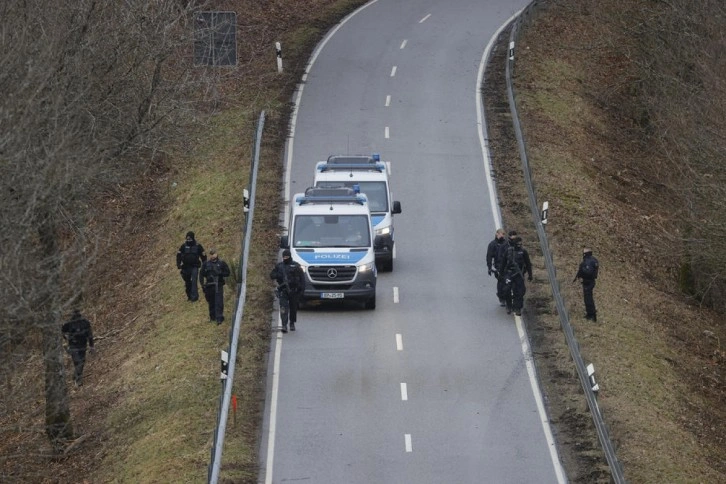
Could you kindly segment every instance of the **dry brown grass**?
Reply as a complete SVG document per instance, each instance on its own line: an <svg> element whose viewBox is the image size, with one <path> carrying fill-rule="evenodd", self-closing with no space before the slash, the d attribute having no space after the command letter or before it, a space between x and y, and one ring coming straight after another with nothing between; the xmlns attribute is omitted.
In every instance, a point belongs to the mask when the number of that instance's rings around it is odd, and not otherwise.
<svg viewBox="0 0 726 484"><path fill-rule="evenodd" d="M13 436L0 444L5 459L0 462L3 480L26 482L74 482L86 479L93 482L198 482L206 479L219 397L219 349L227 349L234 302L234 283L226 287L226 323L219 327L207 322L205 301L186 303L182 283L174 264L175 253L186 231L192 229L206 248L216 247L223 259L238 265L242 238L242 190L248 183L254 126L262 109L267 115L257 190L256 209L247 285L247 298L235 376L235 391L239 405L236 421L230 418L221 479L233 482L257 482L258 449L272 301L268 272L277 255L281 186L281 154L287 131L288 103L309 53L327 28L362 1L358 0L275 1L263 4L245 0L221 2L216 8L236 10L240 17L240 67L222 72L224 80L207 113L199 113L198 129L160 157L145 177L96 202L105 207L104 231L115 242L93 269L95 283L86 298L86 313L93 320L99 354L89 357L84 387L73 392L71 405L78 442L65 456L52 458L42 430L43 402L33 395L41 395L40 357L31 355L25 371L17 373L15 385L21 381L31 401L9 416L18 422L0 422L3 434ZM286 48L285 74L277 75L273 45L279 39Z"/></svg>
<svg viewBox="0 0 726 484"><path fill-rule="evenodd" d="M82 442L63 458L50 459L42 427L43 402L38 396L13 415L20 430L2 444L6 458L0 468L9 481L34 482L107 481L136 482L197 482L205 479L218 399L218 350L227 346L229 325L217 328L207 322L203 303L187 305L172 259L186 229L194 229L205 246L216 245L227 260L237 259L241 240L241 187L247 184L253 125L261 108L267 110L246 309L235 383L240 404L237 425L229 428L222 479L235 482L256 482L258 437L271 302L267 271L277 252L281 170L280 155L286 130L287 102L309 51L328 25L361 0L276 1L264 3L228 0L217 7L245 13L243 31L253 39L241 52L241 66L225 85L221 114L214 116L141 179L106 200L108 237L120 241L99 263L87 313L95 320L99 352L87 365L87 385L72 394L72 410ZM610 74L601 73L593 53L606 44L580 8L553 10L524 35L517 54L517 90L540 200L551 201L549 235L568 306L586 361L594 361L602 389L599 399L631 482L724 482L723 328L717 316L687 304L677 291L669 264L656 264L668 256L658 252L661 196L631 169L638 162L637 140L626 139L592 98L597 79L608 80ZM526 319L571 482L608 482L607 473L552 304L531 222L506 109L500 98L489 106L489 122L504 114L492 131L492 146L505 223L525 233L535 266L535 282L528 287ZM583 243L592 244L603 266L596 292L600 320L595 326L578 319L582 310L580 289L569 284ZM28 394L42 395L38 356L27 360L27 373L16 375ZM283 77L275 74L271 44L283 40L289 71ZM227 294L228 319L232 302L231 287Z"/></svg>
<svg viewBox="0 0 726 484"><path fill-rule="evenodd" d="M608 43L622 41L599 29L596 14L579 2L552 2L525 31L517 48L515 88L539 199L550 203L548 235L562 289L585 362L594 362L601 389L598 398L629 481L635 482L723 482L726 478L724 432L723 337L722 316L693 306L677 291L677 259L664 252L663 231L672 230L665 221L672 194L651 185L638 166L646 161L624 119L615 118L596 101L606 95L620 73L602 70L614 64L603 60L612 53ZM590 433L592 426L579 388L565 382L576 379L554 309L549 302L549 289L542 268L529 291L528 317L539 368L559 435L566 448L565 464L572 482L608 482L607 471ZM516 228L531 227L531 216L523 206L526 200L518 157L504 128L494 131L493 149L505 224ZM598 324L584 321L581 289L570 282L576 270L584 244L593 247L601 263L601 273L595 292L598 311ZM533 264L543 267L536 235L530 228L527 241L535 255Z"/></svg>

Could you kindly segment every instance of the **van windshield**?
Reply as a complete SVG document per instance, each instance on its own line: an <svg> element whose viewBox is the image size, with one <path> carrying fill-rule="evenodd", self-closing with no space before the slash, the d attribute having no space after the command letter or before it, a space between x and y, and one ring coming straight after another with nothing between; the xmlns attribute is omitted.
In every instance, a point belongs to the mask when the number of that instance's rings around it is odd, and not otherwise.
<svg viewBox="0 0 726 484"><path fill-rule="evenodd" d="M293 235L293 246L297 248L310 247L370 247L370 223L368 217L364 215L296 215L294 220Z"/></svg>
<svg viewBox="0 0 726 484"><path fill-rule="evenodd" d="M368 199L369 208L372 213L379 212L388 212L388 201L386 183L382 181L321 181L315 186L322 188L338 187L343 186L352 188L355 184L360 187L360 192L365 194Z"/></svg>

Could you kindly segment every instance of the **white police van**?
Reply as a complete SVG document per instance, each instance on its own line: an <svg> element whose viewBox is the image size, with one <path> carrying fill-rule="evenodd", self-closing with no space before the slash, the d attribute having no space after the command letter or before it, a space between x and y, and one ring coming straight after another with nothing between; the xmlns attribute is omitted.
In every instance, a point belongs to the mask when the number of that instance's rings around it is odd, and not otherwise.
<svg viewBox="0 0 726 484"><path fill-rule="evenodd" d="M301 265L306 276L306 287L301 301L343 299L363 302L367 309L375 309L377 271L375 263L374 244L376 240L372 230L371 216L366 195L356 192L350 188L327 189L310 187L303 193L296 194L291 201L291 213L287 235L281 238L281 247L290 249L292 258Z"/></svg>
<svg viewBox="0 0 726 484"><path fill-rule="evenodd" d="M332 155L325 161L321 161L316 164L314 186L321 188L342 186L356 189L365 194L368 198L375 234L380 237L375 247L376 261L381 271L392 271L393 265L394 232L393 215L401 213L401 205L399 201L392 201L388 174L385 163L381 162L379 153L371 156L359 155Z"/></svg>

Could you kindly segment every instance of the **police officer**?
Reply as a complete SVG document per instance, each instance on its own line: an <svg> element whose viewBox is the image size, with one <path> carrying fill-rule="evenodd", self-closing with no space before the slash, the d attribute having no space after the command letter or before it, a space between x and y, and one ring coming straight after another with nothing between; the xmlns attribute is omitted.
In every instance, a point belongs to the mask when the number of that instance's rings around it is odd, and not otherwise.
<svg viewBox="0 0 726 484"><path fill-rule="evenodd" d="M82 375L86 356L87 346L90 346L91 352L95 351L92 331L90 322L82 316L79 310L74 310L70 320L62 325L62 332L64 339L68 342L68 346L67 350L71 357L74 365L74 381L77 387L82 385Z"/></svg>
<svg viewBox="0 0 726 484"><path fill-rule="evenodd" d="M506 306L511 313L511 285L506 285L505 271L507 263L507 259L509 248L514 246L514 240L517 236L517 232L511 229L501 245L497 246L497 252L495 260L495 266L497 270L498 277L497 290L497 295L500 300L500 306Z"/></svg>
<svg viewBox="0 0 726 484"><path fill-rule="evenodd" d="M593 256L590 248L585 247L583 250L583 259L579 266L578 271L573 282L580 278L583 289L584 302L586 311L585 319L597 322L596 309L593 294L594 289L599 270L599 261Z"/></svg>
<svg viewBox="0 0 726 484"><path fill-rule="evenodd" d="M295 332L295 325L297 317L297 311L300 298L304 292L305 284L305 276L300 265L292 260L290 249L285 249L282 254L282 262L277 263L270 274L270 278L276 281L278 285L276 291L279 300L280 310L280 316L282 324L282 332L287 334L288 318L290 323L290 330Z"/></svg>
<svg viewBox="0 0 726 484"><path fill-rule="evenodd" d="M200 274L203 286L205 298L208 304L210 321L216 321L219 326L224 320L224 288L225 282L224 278L230 276L231 272L227 263L219 258L216 249L210 249L209 254L209 259L203 263Z"/></svg>
<svg viewBox="0 0 726 484"><path fill-rule="evenodd" d="M185 289L188 301L195 302L199 299L198 290L198 273L201 266L207 259L205 251L202 245L196 242L194 232L190 231L186 234L185 243L180 246L176 256L176 264L185 283Z"/></svg>
<svg viewBox="0 0 726 484"><path fill-rule="evenodd" d="M505 245L507 241L506 236L506 231L502 228L496 229L495 237L488 245L486 257L486 262L488 270L488 274L490 277L493 273L497 280L497 295L501 306L505 305L503 294L501 294L500 281L500 275L496 263L500 248Z"/></svg>
<svg viewBox="0 0 726 484"><path fill-rule="evenodd" d="M512 240L513 244L507 249L506 264L503 273L504 273L505 283L508 288L505 299L507 306L507 313L510 314L513 310L516 315L521 315L526 287L524 280L524 275L528 273L528 281L532 281L532 267L530 258L527 250L522 247L522 238L517 236Z"/></svg>

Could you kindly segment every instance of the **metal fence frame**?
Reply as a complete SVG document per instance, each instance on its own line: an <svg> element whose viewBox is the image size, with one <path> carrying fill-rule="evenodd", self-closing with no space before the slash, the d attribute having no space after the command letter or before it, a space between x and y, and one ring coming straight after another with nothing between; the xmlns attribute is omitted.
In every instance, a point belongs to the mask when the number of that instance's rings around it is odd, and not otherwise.
<svg viewBox="0 0 726 484"><path fill-rule="evenodd" d="M512 74L514 70L515 50L518 41L521 28L529 22L541 3L536 0L529 4L515 20L510 31L509 48L506 63L506 83L511 115L523 170L524 178L529 197L530 207L542 251L554 301L557 309L562 329L565 335L571 356L575 364L578 376L588 404L598 436L611 472L612 481L616 483L625 483L622 466L618 459L605 422L594 391L572 327L556 276L556 270L546 233L541 219L533 180L528 158L526 145L517 112L516 99L512 82Z"/></svg>

